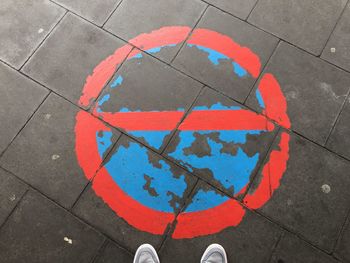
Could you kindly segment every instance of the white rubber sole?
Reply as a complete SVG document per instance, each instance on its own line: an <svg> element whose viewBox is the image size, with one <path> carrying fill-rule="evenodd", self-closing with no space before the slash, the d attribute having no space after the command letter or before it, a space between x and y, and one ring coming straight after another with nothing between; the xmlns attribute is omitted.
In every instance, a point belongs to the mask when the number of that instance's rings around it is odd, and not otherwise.
<svg viewBox="0 0 350 263"><path fill-rule="evenodd" d="M158 255L156 251L152 245L148 244L144 244L140 246L137 250L135 254L134 260L133 263L137 263L136 260L138 254L145 250L148 251L146 250L151 250L152 253L156 258L159 263L161 261L159 260Z"/></svg>
<svg viewBox="0 0 350 263"><path fill-rule="evenodd" d="M202 263L204 260L206 256L209 252L210 251L217 251L224 256L224 261L225 263L229 262L227 260L227 256L225 250L221 245L217 244L211 244L205 251L202 257L200 262Z"/></svg>

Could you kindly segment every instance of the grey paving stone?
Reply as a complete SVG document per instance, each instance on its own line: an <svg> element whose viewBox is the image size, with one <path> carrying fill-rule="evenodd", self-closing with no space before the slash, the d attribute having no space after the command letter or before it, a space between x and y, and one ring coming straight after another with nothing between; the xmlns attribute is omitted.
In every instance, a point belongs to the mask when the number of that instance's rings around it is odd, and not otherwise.
<svg viewBox="0 0 350 263"><path fill-rule="evenodd" d="M258 0L207 0L205 1L236 16L243 19L246 19L253 8L257 1Z"/></svg>
<svg viewBox="0 0 350 263"><path fill-rule="evenodd" d="M27 188L27 186L21 182L12 175L4 170L0 168L0 226L4 223L6 219L14 208L25 192Z"/></svg>
<svg viewBox="0 0 350 263"><path fill-rule="evenodd" d="M316 55L320 54L338 19L347 1L345 0L327 0L315 2L312 0L298 0L294 1L282 0L260 0L256 6L248 19L248 21L261 28L276 35L281 38L298 46Z"/></svg>
<svg viewBox="0 0 350 263"><path fill-rule="evenodd" d="M350 261L350 248L349 250L350 244L350 219L348 219L341 237L337 245L336 251L335 252L336 256L346 262Z"/></svg>
<svg viewBox="0 0 350 263"><path fill-rule="evenodd" d="M206 4L201 1L197 0L188 1L184 0L176 0L178 1L166 0L161 1L153 0L144 1L142 0L125 0L121 4L113 14L104 27L109 31L127 41L141 34L150 32L166 26L187 26L191 28L193 27L200 17L206 6ZM173 47L166 47L156 54L156 56L166 61L171 61L176 54L180 46L180 45ZM133 43L137 46L142 49L143 47L137 43Z"/></svg>
<svg viewBox="0 0 350 263"><path fill-rule="evenodd" d="M101 254L94 262L95 263L125 263L129 262L131 263L133 261L133 257L127 252L123 249L119 247L111 242L108 242L108 243Z"/></svg>
<svg viewBox="0 0 350 263"><path fill-rule="evenodd" d="M32 119L22 131L4 154L0 160L0 165L10 171L38 189L65 207L70 207L88 182L83 173L77 161L75 147L75 127L77 108L68 102L56 95L50 95ZM115 131L115 138L120 135Z"/></svg>
<svg viewBox="0 0 350 263"><path fill-rule="evenodd" d="M263 73L270 73L274 75L287 101L287 113L289 116L291 124L291 129L320 144L324 144L339 113L342 105L349 91L349 87L350 75L343 71L290 45L283 42L279 46L266 67ZM256 86L254 91L253 91L247 101L247 105L259 111L262 111L256 98Z"/></svg>
<svg viewBox="0 0 350 263"><path fill-rule="evenodd" d="M228 258L228 262L254 262L258 263L267 261L271 254L272 250L280 235L280 230L265 219L247 210L242 222L237 227L229 227L216 234L192 238L180 239L174 239L168 236L159 253L161 262L187 262L192 263L199 262L203 253L208 246L213 243L219 243L225 248ZM214 189L207 186L200 186L196 189L202 189L206 188L206 191L211 191L218 194ZM201 202L212 203L212 195L208 196ZM225 214L223 214L221 219L213 218L213 225L218 220L225 220Z"/></svg>
<svg viewBox="0 0 350 263"><path fill-rule="evenodd" d="M162 240L162 236L149 234L149 233L139 231L131 226L121 218L117 216L101 198L97 196L93 189L89 186L82 195L73 209L73 213L84 220L89 224L95 227L105 234L109 236L119 244L135 252L140 245L144 243L152 244L155 247L159 247Z"/></svg>
<svg viewBox="0 0 350 263"><path fill-rule="evenodd" d="M121 47L124 43L93 25L74 15L69 13L55 30L23 68L24 72L47 87L51 89L74 103L77 103L81 95L83 87L87 78L98 64L114 53L117 48ZM64 44L61 43L64 39Z"/></svg>
<svg viewBox="0 0 350 263"><path fill-rule="evenodd" d="M165 151L166 155L177 163L218 188L230 195L239 196L245 191L245 187L255 174L265 157L267 151L272 142L278 128L278 125L271 131L266 130L268 121L265 117L260 116L263 126L249 131L244 128L240 128L241 130L205 130L194 131L178 130ZM192 115L202 110L237 110L248 111L252 113L251 117L257 117L257 115L243 106L209 88L205 88L194 104L192 109L180 126L180 129ZM214 120L207 117L207 121L213 125ZM250 122L254 122L254 120L247 120L244 124L249 126ZM238 119L228 119L227 122L234 122ZM217 116L218 119L224 118Z"/></svg>
<svg viewBox="0 0 350 263"><path fill-rule="evenodd" d="M226 56L226 58L222 55L218 55L207 50L200 46L191 44L186 44L175 59L173 65L183 71L201 81L207 85L222 92L238 101L243 102L248 95L256 79L248 73L237 64ZM213 7L209 7L199 23L197 27L211 30L227 36L231 38L241 46L246 47L259 56L261 65L265 64L272 53L277 44L276 38L240 20ZM208 43L211 40L207 39Z"/></svg>
<svg viewBox="0 0 350 263"><path fill-rule="evenodd" d="M77 14L94 23L101 26L107 19L110 14L112 13L115 8L120 2L122 0L114 0L98 1L90 0L86 1L78 0L55 0L55 2L76 13Z"/></svg>
<svg viewBox="0 0 350 263"><path fill-rule="evenodd" d="M282 178L279 182L279 188L274 191L271 198L262 208L258 209L265 215L294 232L302 236L314 245L327 251L332 251L346 217L349 206L350 198L348 191L350 182L348 179L348 172L350 168L350 163L321 147L310 142L295 134L290 134L290 139L289 158L285 172ZM250 194L254 194L255 190L261 179L261 173L259 173L254 182L253 186L249 191ZM280 140L278 139L271 150L279 150L278 144ZM248 207L252 207L246 198L244 201ZM273 189L277 185L272 182ZM269 176L275 176L271 172ZM272 167L270 171L275 171Z"/></svg>
<svg viewBox="0 0 350 263"><path fill-rule="evenodd" d="M161 152L168 142L180 119L174 123L173 127L165 130L139 130L130 128L118 122L118 118L110 118L105 114L123 112L129 112L133 113L138 111L149 112L154 112L177 111L183 115L188 110L203 86L202 84L180 73L154 58L142 52L141 58L133 58L125 62L117 72L109 84L100 96L95 105L96 109L95 114L100 117L113 126L126 130L132 136L156 150ZM149 120L140 119L146 126Z"/></svg>
<svg viewBox="0 0 350 263"><path fill-rule="evenodd" d="M30 191L24 198L6 223L0 231L0 257L3 262L12 263L36 262L38 263L57 262L90 262L103 242L104 237L85 224L78 220L66 211L59 207L36 192ZM71 244L65 241L65 237L71 240Z"/></svg>
<svg viewBox="0 0 350 263"><path fill-rule="evenodd" d="M350 71L350 33L350 5L348 5L345 10L341 18L333 32L324 50L321 57L326 60L349 71Z"/></svg>
<svg viewBox="0 0 350 263"><path fill-rule="evenodd" d="M23 1L19 0L15 1L7 0L2 0L0 6L1 21L0 26L0 33L1 37L0 42L0 58L11 65L16 68L20 68L27 59L50 31L58 22L63 15L65 11L61 8L48 0L31 0Z"/></svg>
<svg viewBox="0 0 350 263"><path fill-rule="evenodd" d="M40 104L48 93L46 89L25 77L24 77L19 73L7 66L1 63L0 66L0 103L1 107L0 114L0 153L2 153Z"/></svg>
<svg viewBox="0 0 350 263"><path fill-rule="evenodd" d="M301 262L316 263L334 263L339 262L323 252L313 247L309 244L295 236L291 234L286 234L279 243L270 262L271 263L297 263Z"/></svg>
<svg viewBox="0 0 350 263"><path fill-rule="evenodd" d="M350 137L349 139L350 129L349 123L350 117L350 99L348 98L345 103L344 109L342 111L337 122L333 131L326 145L326 147L349 159L350 159Z"/></svg>

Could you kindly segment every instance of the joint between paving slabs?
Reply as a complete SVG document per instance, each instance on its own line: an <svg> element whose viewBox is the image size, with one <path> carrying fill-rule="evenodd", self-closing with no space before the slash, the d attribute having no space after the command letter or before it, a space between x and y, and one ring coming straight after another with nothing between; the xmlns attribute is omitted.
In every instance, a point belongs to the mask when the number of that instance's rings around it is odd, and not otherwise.
<svg viewBox="0 0 350 263"><path fill-rule="evenodd" d="M331 252L317 246L313 244L305 237L301 234L296 232L292 229L290 229L286 226L283 225L277 221L274 221L273 219L259 211L260 210L252 209L251 209L243 204L242 204L245 208L259 216L263 218L269 222L273 224L282 230L286 231L285 232L295 236L317 250L321 251L326 254L331 256Z"/></svg>
<svg viewBox="0 0 350 263"><path fill-rule="evenodd" d="M191 202L194 195L194 192L198 185L201 179L197 178L197 179L194 185L189 193L186 197L182 205L180 210L175 213L175 217L173 221L167 226L166 232L162 240L158 249L157 249L159 253L162 248L163 248L165 242L173 233L176 227L177 223L177 219L180 214L181 213L185 211L185 210Z"/></svg>
<svg viewBox="0 0 350 263"><path fill-rule="evenodd" d="M272 262L273 257L279 244L284 237L285 237L286 233L285 231L282 231L279 236L277 241L275 243L271 251L271 253L268 261L265 262L269 263Z"/></svg>
<svg viewBox="0 0 350 263"><path fill-rule="evenodd" d="M276 126L276 130L277 129L273 138L262 160L256 169L254 173L249 181L248 185L246 189L242 195L241 199L243 204L244 204L244 199L253 185L253 183L257 177L262 168L266 162L270 157L270 154L272 149L275 144L276 141L279 136L280 132L283 129L279 126ZM271 196L272 196L271 183L269 183L270 195ZM269 182L271 182L270 177L270 165L268 165L269 171Z"/></svg>
<svg viewBox="0 0 350 263"><path fill-rule="evenodd" d="M335 119L333 124L326 139L324 145L326 148L326 144L327 145L330 138L335 128L335 127L337 124L341 114L343 111L348 100L349 100L350 103L350 87L349 90L346 96L338 113L336 118Z"/></svg>
<svg viewBox="0 0 350 263"><path fill-rule="evenodd" d="M96 103L100 98L100 97L104 90L108 87L110 83L113 79L114 75L118 72L124 63L135 48L135 47L126 42L125 44L130 46L131 47L130 51L126 54L121 63L118 64L115 70L108 80L106 82L103 87L95 98L90 101L89 104L85 110L89 112L91 112L96 104ZM123 41L125 42L124 39Z"/></svg>
<svg viewBox="0 0 350 263"><path fill-rule="evenodd" d="M207 4L207 5L202 12L199 18L191 29L190 31L183 42L182 42L180 47L178 51L177 51L175 55L171 60L169 64L172 64L173 62L181 51L186 43L187 43L188 39L192 36L193 32L197 27L197 26L206 12L209 6L206 2L202 1Z"/></svg>
<svg viewBox="0 0 350 263"><path fill-rule="evenodd" d="M258 77L255 79L253 84L248 94L244 100L242 104L247 106L248 107L248 105L246 105L246 103L252 92L253 92L254 88L261 79L265 71L265 70L269 63L272 57L275 53L277 49L281 42L281 41L279 38L275 46L267 60L265 64L261 69Z"/></svg>
<svg viewBox="0 0 350 263"><path fill-rule="evenodd" d="M115 141L116 142L113 142L111 146L109 146L102 158L102 160L99 166L96 170L93 175L84 187L83 189L76 199L73 203L69 210L70 211L72 211L79 200L80 198L90 185L92 185L92 183L94 179L98 173L105 164L109 155L113 152L112 151L122 136L120 133ZM110 127L107 123L106 125L107 125ZM112 135L113 136L114 136L113 132Z"/></svg>
<svg viewBox="0 0 350 263"><path fill-rule="evenodd" d="M94 227L84 220L80 218L74 214L67 208L58 203L50 197L43 193L38 189L32 185L28 183L21 178L19 177L15 174L8 170L3 167L0 167L2 169L13 176L28 187L28 188L26 191L26 193L30 191L37 193L44 198L45 198L49 201L54 204L61 209L62 209L70 214L81 222L95 230L96 232L104 234L100 231L99 231ZM17 207L19 201L16 206ZM23 197L25 196L24 194Z"/></svg>
<svg viewBox="0 0 350 263"><path fill-rule="evenodd" d="M122 3L124 0L120 0L119 3L117 3L115 8L113 10L108 16L106 20L105 20L101 26L101 28L103 28L110 18L115 12Z"/></svg>
<svg viewBox="0 0 350 263"><path fill-rule="evenodd" d="M25 61L19 68L18 71L21 71L22 69L32 57L36 52L43 44L48 38L51 34L58 26L61 22L68 12L67 9L62 16L58 21L47 34L41 42L34 48L32 52Z"/></svg>
<svg viewBox="0 0 350 263"><path fill-rule="evenodd" d="M250 11L248 15L244 21L248 22L248 20L250 17L252 13L256 7L259 1L260 0L256 0L256 1L254 5Z"/></svg>
<svg viewBox="0 0 350 263"><path fill-rule="evenodd" d="M203 92L205 87L205 85L203 85L199 90L199 91L195 98L191 104L188 109L184 114L181 119L177 124L168 141L161 151L160 152L160 153L163 157L164 153L164 152L169 145L175 135L178 128L181 124L187 117L189 113L190 113L198 99Z"/></svg>
<svg viewBox="0 0 350 263"><path fill-rule="evenodd" d="M27 188L16 204L5 219L3 223L0 226L0 230L1 230L3 226L4 226L11 216L22 201L23 199L27 194L29 190L29 188L27 184Z"/></svg>
<svg viewBox="0 0 350 263"><path fill-rule="evenodd" d="M334 244L332 250L332 255L337 258L337 255L335 251L340 242L343 235L348 225L350 226L350 209L349 207L347 215L343 224L339 231L338 236L335 243Z"/></svg>
<svg viewBox="0 0 350 263"><path fill-rule="evenodd" d="M348 0L347 0L346 4L345 4L343 9L340 14L336 22L333 27L331 32L326 40L324 45L320 52L321 53L316 56L320 58L328 43L333 34L333 33L337 26L339 22L343 16L344 13L347 8L347 7L350 3L350 1Z"/></svg>
<svg viewBox="0 0 350 263"><path fill-rule="evenodd" d="M12 139L10 142L0 154L0 160L2 157L15 140L22 131L26 126L32 119L37 112L41 107L43 103L44 103L51 93L51 92L49 89L48 92L46 95L37 107L29 117L24 124L19 130L16 134ZM45 87L44 87L44 88L48 89Z"/></svg>

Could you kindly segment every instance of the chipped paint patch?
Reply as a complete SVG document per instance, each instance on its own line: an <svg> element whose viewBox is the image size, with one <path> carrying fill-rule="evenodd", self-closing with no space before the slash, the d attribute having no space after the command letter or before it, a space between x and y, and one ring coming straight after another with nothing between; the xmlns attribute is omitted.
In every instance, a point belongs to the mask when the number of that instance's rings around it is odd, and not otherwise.
<svg viewBox="0 0 350 263"><path fill-rule="evenodd" d="M53 154L51 157L52 160L56 160L60 158L60 155L56 154Z"/></svg>
<svg viewBox="0 0 350 263"><path fill-rule="evenodd" d="M331 189L331 187L327 184L325 184L321 186L322 191L324 191L322 192L326 194L330 193Z"/></svg>
<svg viewBox="0 0 350 263"><path fill-rule="evenodd" d="M67 237L66 238L65 236L63 240L69 244L73 244L73 240Z"/></svg>

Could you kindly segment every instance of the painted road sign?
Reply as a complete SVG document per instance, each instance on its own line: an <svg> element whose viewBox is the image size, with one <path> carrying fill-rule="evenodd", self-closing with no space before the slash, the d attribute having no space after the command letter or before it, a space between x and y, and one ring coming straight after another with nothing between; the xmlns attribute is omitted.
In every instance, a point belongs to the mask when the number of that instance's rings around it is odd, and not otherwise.
<svg viewBox="0 0 350 263"><path fill-rule="evenodd" d="M232 188L235 196L245 191L249 183L252 173L258 162L258 154L249 157L239 146L236 154L223 152L220 143L233 143L239 145L246 144L248 135L258 135L263 132L271 132L275 130L275 125L271 120L286 128L290 128L286 101L277 81L272 74L266 73L260 79L256 97L264 113L258 114L239 106L229 106L219 103L209 106L195 106L186 117L184 108L162 111L129 110L126 106L115 111L105 111L102 106L111 99L111 93L105 93L97 101L93 114L137 139L141 137L150 148L159 149L168 135L176 129L179 142L175 150L168 155L192 173L194 169L209 169L213 177L225 188ZM134 141L125 142L117 147L108 161L100 170L95 178L95 167L99 166L106 152L111 146L111 130L96 118L92 122L90 116L84 110L77 114L76 135L76 150L79 163L88 179L93 180L93 189L116 213L130 224L140 230L155 234L163 234L167 226L175 220L176 211L182 205L178 200L182 198L188 185L183 174L174 175L169 163L162 160L155 164L150 161L149 149ZM177 224L172 238L188 238L216 233L227 227L239 224L245 213L245 208L236 200L211 192L199 191L186 209L177 216ZM223 59L232 62L232 71L239 79L249 75L256 79L260 74L261 66L259 57L248 48L241 46L225 35L206 29L195 29L185 44L205 52L215 68ZM108 87L118 95L118 89L123 87L123 76L114 73L123 60L143 59L142 52L126 44L97 66L87 80L80 101L81 106L86 107L97 98L108 81L114 76ZM262 178L254 193L247 194L243 202L250 208L255 209L260 207L270 199L284 173L289 156L289 135L282 131L279 143L279 149L270 151L267 161L262 169ZM181 44L191 31L189 27L165 27L147 34L143 34L129 41L150 53L158 52L163 48ZM196 135L205 136L214 132L218 133L217 141L206 138L212 153L206 157L184 152L194 143ZM203 202L204 198L211 202Z"/></svg>

